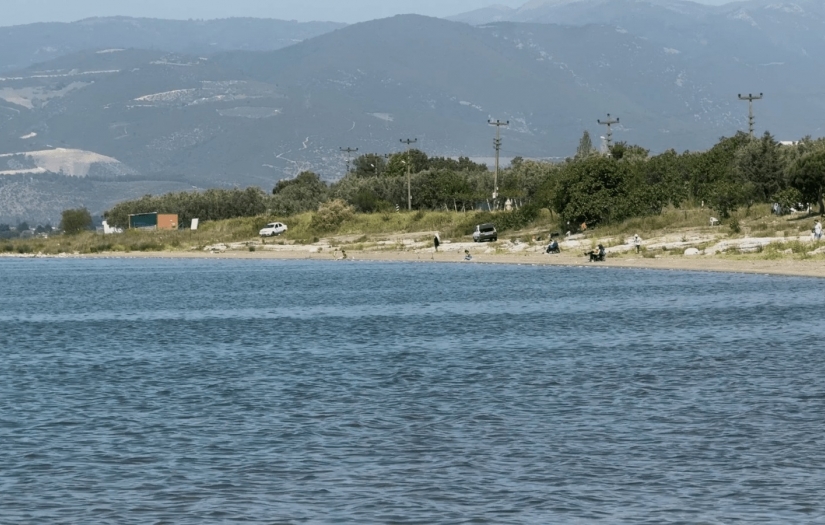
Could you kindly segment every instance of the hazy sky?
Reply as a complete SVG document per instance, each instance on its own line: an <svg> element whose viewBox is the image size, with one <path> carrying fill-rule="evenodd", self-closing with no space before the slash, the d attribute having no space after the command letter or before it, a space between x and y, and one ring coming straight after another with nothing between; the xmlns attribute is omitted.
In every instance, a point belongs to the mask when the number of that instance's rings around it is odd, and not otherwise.
<svg viewBox="0 0 825 525"><path fill-rule="evenodd" d="M447 16L494 4L501 4L515 7L525 4L525 0L262 0L0 0L0 26L50 21L72 21L88 17L121 15L126 16L181 19L196 18L207 19L243 16L275 18L301 21L320 20L350 23L406 13L415 13L433 16ZM703 3L720 5L727 0L697 0Z"/></svg>

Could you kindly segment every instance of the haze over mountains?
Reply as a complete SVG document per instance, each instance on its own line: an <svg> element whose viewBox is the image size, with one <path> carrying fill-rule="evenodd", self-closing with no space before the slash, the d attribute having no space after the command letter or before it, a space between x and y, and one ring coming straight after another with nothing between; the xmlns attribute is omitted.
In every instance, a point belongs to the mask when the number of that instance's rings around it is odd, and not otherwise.
<svg viewBox="0 0 825 525"><path fill-rule="evenodd" d="M243 18L203 21L189 21L141 19L122 17L87 19L71 23L42 23L0 28L0 74L80 51L109 49L113 48L144 49L186 53L198 56L229 50L252 50L259 51L276 50L345 26L341 24L329 22L300 23L280 20Z"/></svg>
<svg viewBox="0 0 825 525"><path fill-rule="evenodd" d="M509 119L512 125L504 131L503 155L542 158L571 156L582 132L603 133L595 122L609 112L622 118L614 137L656 150L707 148L722 136L747 128L747 105L737 100L736 93L765 92L756 107L758 131L769 129L782 140L822 134L825 33L825 6L817 0L775 1L754 0L716 8L672 0L557 0L531 2L520 9L486 9L444 20L409 15L348 26L249 20L173 22L116 18L55 25L61 31L38 33L46 24L0 29L0 96L0 220L55 218L64 207L85 205L97 213L123 198L178 189L256 185L269 189L277 180L311 168L330 180L342 175L346 159L338 147L358 147L362 153L399 151L399 138L418 138L420 148L433 155L491 156L493 131L485 124L488 118ZM4 39L19 39L28 34L27 47L9 51ZM8 72L13 64L29 64L40 56L50 60Z"/></svg>

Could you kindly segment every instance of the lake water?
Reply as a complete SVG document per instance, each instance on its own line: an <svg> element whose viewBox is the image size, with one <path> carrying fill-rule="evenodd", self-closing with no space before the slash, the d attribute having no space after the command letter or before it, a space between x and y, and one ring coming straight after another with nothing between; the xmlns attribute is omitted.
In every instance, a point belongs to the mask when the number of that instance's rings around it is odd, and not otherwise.
<svg viewBox="0 0 825 525"><path fill-rule="evenodd" d="M398 523L402 524L645 523L825 523L825 280L724 274L466 264L193 260L0 260L0 521L4 523Z"/></svg>

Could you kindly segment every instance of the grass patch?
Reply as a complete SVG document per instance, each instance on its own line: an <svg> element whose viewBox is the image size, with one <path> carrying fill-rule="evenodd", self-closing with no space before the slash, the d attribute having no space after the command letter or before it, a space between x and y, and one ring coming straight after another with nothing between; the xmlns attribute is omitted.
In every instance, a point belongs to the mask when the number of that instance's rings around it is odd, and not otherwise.
<svg viewBox="0 0 825 525"><path fill-rule="evenodd" d="M418 241L431 245L433 236L427 232L438 231L443 240L469 242L476 225L489 222L495 224L501 239L520 239L528 243L532 236L541 236L542 244L549 233L566 231L558 225L558 217L545 209L537 210L526 207L513 212L461 211L420 211L382 212L369 214L355 213L329 232L315 231L312 226L314 213L310 212L289 217L266 215L202 223L199 230L153 231L128 230L122 234L105 236L94 232L85 232L71 237L58 235L37 242L18 240L1 241L0 253L30 253L34 250L49 254L66 253L90 253L173 250L188 251L220 243L242 243L259 239L258 231L268 223L279 221L288 225L288 231L269 244L315 244L323 237L337 235L352 235L351 246L368 245L378 238L388 238L392 235L421 232ZM608 248L622 245L636 232L644 239L668 233L674 234L684 242L696 234L725 238L732 234L728 227L709 227L709 218L716 213L706 208L685 209L667 208L659 215L629 219L620 223L601 225L588 232L587 239L595 245L600 238ZM809 234L811 219L772 216L768 205L752 206L748 218L743 210L733 216L744 232L780 232L790 238ZM814 249L808 244L804 249L792 243L786 243L798 256ZM652 257L666 252L657 250L654 254L645 249L641 256ZM405 250L406 246L399 242L392 250ZM772 256L771 247L757 256ZM702 250L716 242L695 247Z"/></svg>

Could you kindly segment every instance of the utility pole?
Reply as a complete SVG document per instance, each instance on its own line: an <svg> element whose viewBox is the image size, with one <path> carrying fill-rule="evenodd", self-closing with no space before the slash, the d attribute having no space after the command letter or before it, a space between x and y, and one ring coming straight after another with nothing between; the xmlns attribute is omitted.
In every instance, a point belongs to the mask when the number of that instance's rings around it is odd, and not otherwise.
<svg viewBox="0 0 825 525"><path fill-rule="evenodd" d="M611 118L611 116L608 112L607 119L603 122L600 118L597 122L601 125L607 125L607 142L608 150L612 145L612 125L620 123L620 118Z"/></svg>
<svg viewBox="0 0 825 525"><path fill-rule="evenodd" d="M400 139L400 142L407 145L407 179L408 207L408 211L411 211L411 161L410 154L411 144L417 143L418 139Z"/></svg>
<svg viewBox="0 0 825 525"><path fill-rule="evenodd" d="M499 171L499 156L502 142L500 138L500 127L509 125L509 121L505 121L503 122L497 119L494 121L488 118L488 124L496 127L496 137L494 140L494 146L496 154L495 159L494 191L492 196L494 203L498 196L498 186L497 182Z"/></svg>
<svg viewBox="0 0 825 525"><path fill-rule="evenodd" d="M346 148L340 148L339 147L340 151L347 153L347 171L345 175L349 174L350 168L350 164L351 154L355 152L359 151L359 148L352 148L348 147Z"/></svg>
<svg viewBox="0 0 825 525"><path fill-rule="evenodd" d="M751 137L754 137L754 129L755 119L753 109L753 100L759 100L763 98L763 93L760 93L757 97L757 95L748 94L746 97L741 94L738 95L739 100L747 100L749 103L749 132Z"/></svg>

